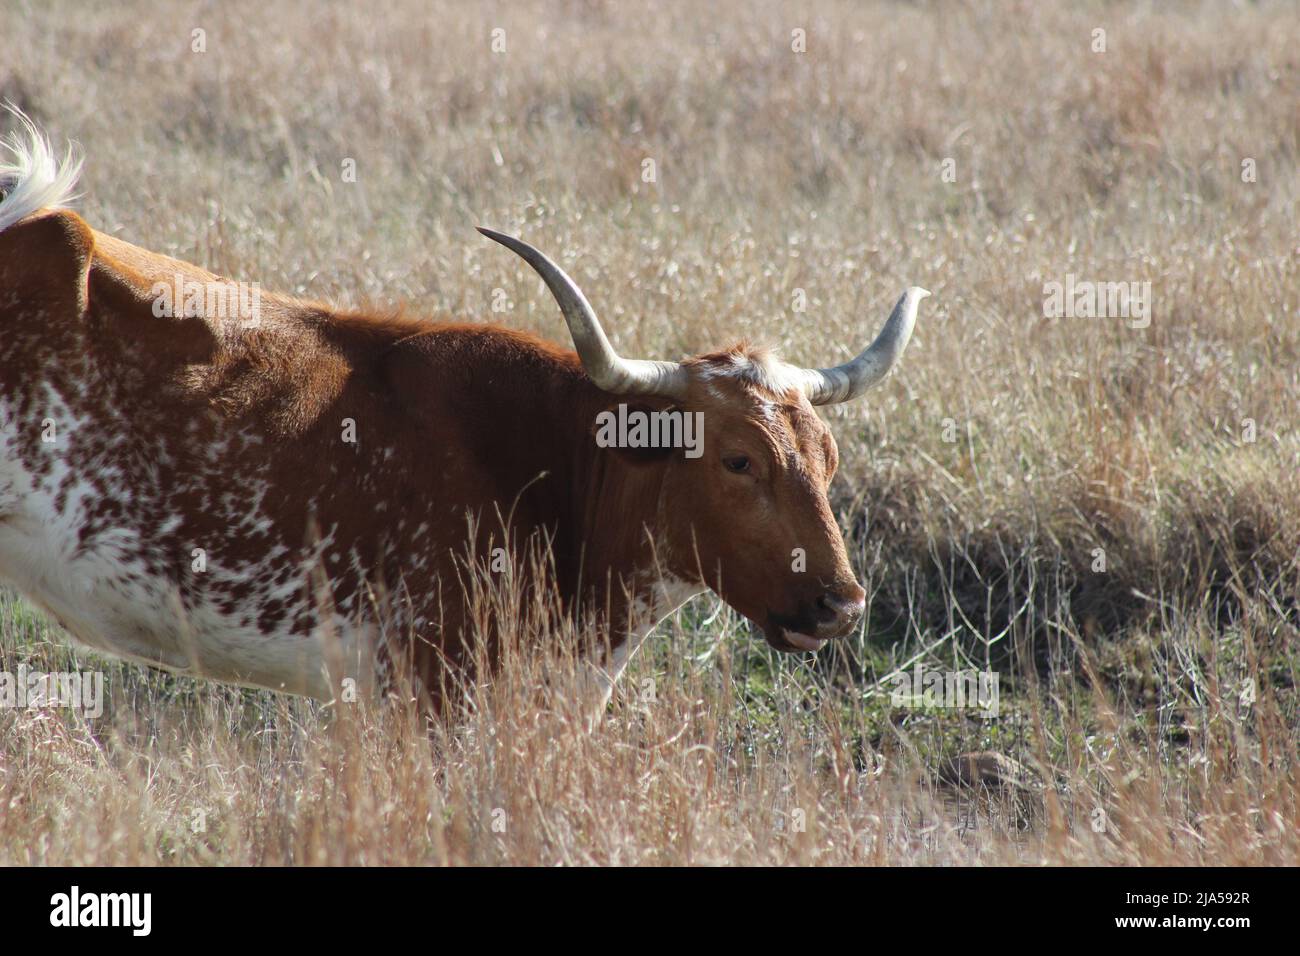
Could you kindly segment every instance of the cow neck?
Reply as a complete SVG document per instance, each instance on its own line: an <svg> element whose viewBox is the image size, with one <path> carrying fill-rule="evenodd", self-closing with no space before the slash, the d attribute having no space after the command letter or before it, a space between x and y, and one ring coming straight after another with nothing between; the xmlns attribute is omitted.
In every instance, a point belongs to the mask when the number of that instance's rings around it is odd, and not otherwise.
<svg viewBox="0 0 1300 956"><path fill-rule="evenodd" d="M571 502L573 534L569 543L574 563L580 570L579 584L585 612L595 611L615 625L615 633L638 625L632 610L652 603L658 582L681 577L673 566L664 530L659 527L667 459L638 461L616 449L597 447L592 431L598 413L617 400L588 384L574 441Z"/></svg>

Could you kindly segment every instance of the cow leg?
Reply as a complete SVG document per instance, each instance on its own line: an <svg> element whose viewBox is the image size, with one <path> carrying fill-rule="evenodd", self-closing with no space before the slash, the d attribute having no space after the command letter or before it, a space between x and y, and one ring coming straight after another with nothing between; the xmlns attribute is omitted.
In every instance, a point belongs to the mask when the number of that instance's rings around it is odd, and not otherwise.
<svg viewBox="0 0 1300 956"><path fill-rule="evenodd" d="M609 649L607 659L601 662L588 662L583 698L590 702L586 720L586 729L590 733L599 725L610 699L615 684L646 637L666 618L692 597L705 589L698 583L675 578L661 578L656 581L649 596L634 598L629 614L629 626L621 641Z"/></svg>

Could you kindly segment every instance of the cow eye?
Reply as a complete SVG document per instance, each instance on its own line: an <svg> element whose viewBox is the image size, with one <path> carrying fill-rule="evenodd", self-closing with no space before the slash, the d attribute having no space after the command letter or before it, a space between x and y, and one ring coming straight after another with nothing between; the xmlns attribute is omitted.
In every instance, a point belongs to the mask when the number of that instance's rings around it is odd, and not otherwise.
<svg viewBox="0 0 1300 956"><path fill-rule="evenodd" d="M742 455L738 455L724 458L724 464L727 469L734 473L748 473L750 470L750 459L746 456Z"/></svg>

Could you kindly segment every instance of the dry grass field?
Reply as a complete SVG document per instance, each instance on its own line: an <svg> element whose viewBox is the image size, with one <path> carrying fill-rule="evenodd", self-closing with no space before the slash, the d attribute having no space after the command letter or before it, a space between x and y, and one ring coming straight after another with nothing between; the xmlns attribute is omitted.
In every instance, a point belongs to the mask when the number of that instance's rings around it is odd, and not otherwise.
<svg viewBox="0 0 1300 956"><path fill-rule="evenodd" d="M348 305L405 303L409 313L504 323L568 343L552 298L516 260L473 232L477 223L519 234L557 258L584 287L621 352L673 360L747 337L805 365L833 365L862 349L907 284L931 290L901 369L864 400L826 410L843 458L832 497L870 602L863 632L816 658L778 656L711 595L691 602L647 642L591 735L567 694L566 624L508 593L485 593L524 648L467 711L430 728L403 707L318 703L176 678L70 651L57 629L11 595L0 600L0 670L101 670L106 712L95 720L69 710L0 709L0 864L1300 864L1300 24L1290 3L617 3L76 3L65 0L0 0L5 37L0 90L58 141L77 140L86 158L78 209L96 228L241 280ZM892 698L893 674L920 666L998 674L999 715ZM1135 283L1149 290L1149 319L1048 314L1045 283Z"/></svg>

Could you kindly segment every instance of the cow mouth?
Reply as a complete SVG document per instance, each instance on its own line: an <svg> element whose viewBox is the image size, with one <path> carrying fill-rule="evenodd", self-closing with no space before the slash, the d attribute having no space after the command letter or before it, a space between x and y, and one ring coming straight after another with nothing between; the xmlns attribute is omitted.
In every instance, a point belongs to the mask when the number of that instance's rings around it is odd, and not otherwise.
<svg viewBox="0 0 1300 956"><path fill-rule="evenodd" d="M762 628L765 640L774 650L784 653L816 652L829 642L830 638L807 633L790 626L776 615L770 615L767 624Z"/></svg>

